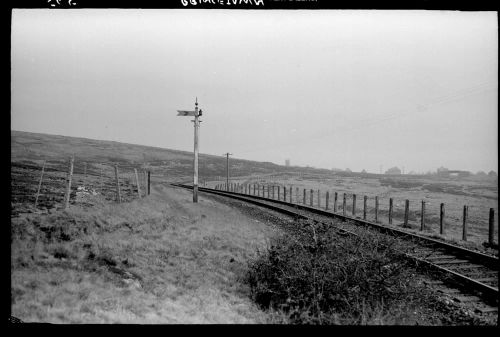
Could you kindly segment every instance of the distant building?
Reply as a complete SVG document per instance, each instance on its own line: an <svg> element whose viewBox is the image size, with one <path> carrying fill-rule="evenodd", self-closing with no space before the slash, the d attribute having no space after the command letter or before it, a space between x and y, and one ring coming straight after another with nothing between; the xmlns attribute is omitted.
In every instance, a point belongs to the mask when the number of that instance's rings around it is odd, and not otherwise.
<svg viewBox="0 0 500 337"><path fill-rule="evenodd" d="M441 177L458 178L462 178L470 176L472 174L468 171L456 170L449 170L445 172L442 172Z"/></svg>
<svg viewBox="0 0 500 337"><path fill-rule="evenodd" d="M401 170L397 167L393 167L389 169L385 172L385 174L392 175L401 175Z"/></svg>
<svg viewBox="0 0 500 337"><path fill-rule="evenodd" d="M441 167L437 169L437 174L438 176L447 177L449 176L449 172L448 168L442 167Z"/></svg>
<svg viewBox="0 0 500 337"><path fill-rule="evenodd" d="M365 169L364 169L360 172L364 174L367 173Z"/></svg>
<svg viewBox="0 0 500 337"><path fill-rule="evenodd" d="M495 178L497 177L497 173L494 171L490 171L488 174L488 176Z"/></svg>
<svg viewBox="0 0 500 337"><path fill-rule="evenodd" d="M287 159L285 161L285 166L290 166L290 161L291 160Z"/></svg>
<svg viewBox="0 0 500 337"><path fill-rule="evenodd" d="M348 168L346 168L345 172L353 172Z"/></svg>

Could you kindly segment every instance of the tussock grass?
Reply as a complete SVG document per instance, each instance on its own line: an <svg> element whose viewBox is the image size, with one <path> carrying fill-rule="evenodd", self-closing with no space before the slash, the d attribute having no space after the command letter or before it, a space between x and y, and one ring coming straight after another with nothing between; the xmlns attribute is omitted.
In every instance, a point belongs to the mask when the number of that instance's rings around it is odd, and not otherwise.
<svg viewBox="0 0 500 337"><path fill-rule="evenodd" d="M402 249L399 242L389 237L366 233L357 238L336 235L332 230L321 224L309 222L298 222L287 227L284 233L273 238L268 248L260 252L259 257L250 264L247 278L253 299L262 307L273 312L273 322L308 324L368 324L372 325L385 324L431 324L428 317L422 318L420 306L426 297L423 289L414 283L415 273L399 253Z"/></svg>
<svg viewBox="0 0 500 337"><path fill-rule="evenodd" d="M27 322L76 323L256 323L265 322L265 314L250 300L248 286L243 283L247 261L256 256L256 250L265 246L270 229L227 206L200 196L198 204L193 204L190 192L157 186L151 195L143 199L121 204L98 203L90 209L75 207L45 215L32 215L12 221L11 255L12 259L11 280L11 314Z"/></svg>

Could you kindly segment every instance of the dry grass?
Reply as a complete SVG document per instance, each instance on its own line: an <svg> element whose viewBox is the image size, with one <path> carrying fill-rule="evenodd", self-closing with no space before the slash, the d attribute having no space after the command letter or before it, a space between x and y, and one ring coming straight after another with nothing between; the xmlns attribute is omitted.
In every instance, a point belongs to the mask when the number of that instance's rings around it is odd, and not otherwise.
<svg viewBox="0 0 500 337"><path fill-rule="evenodd" d="M94 208L85 210L75 207L67 211L59 211L46 215L31 216L13 221L12 262L12 314L27 322L83 323L263 323L267 316L250 301L248 288L242 280L248 261L266 244L266 240L272 233L272 229L247 217L235 210L200 196L199 204L193 204L191 194L186 191L157 186L148 198L118 205L97 202Z"/></svg>
<svg viewBox="0 0 500 337"><path fill-rule="evenodd" d="M343 193L347 194L347 215L352 215L352 193L357 195L356 215L362 218L364 194L368 197L367 208L367 220L374 220L375 195L379 197L379 221L387 225L388 219L389 197L394 199L393 220L394 226L403 226L404 202L407 198L410 202L409 227L415 229L420 229L421 205L423 199L426 203L426 230L423 234L434 235L439 233L439 211L441 202L445 204L445 239L460 242L462 235L462 214L464 205L469 206L468 225L468 241L467 246L475 245L481 249L483 243L488 240L488 226L489 208L495 208L495 243L498 236L498 183L490 181L482 182L471 179L466 181L440 180L436 178L414 178L409 185L404 185L406 177L393 178L392 186L377 177L362 177L326 176L313 178L281 175L276 177L268 176L262 176L259 180L255 177L246 177L239 179L233 179L233 182L243 184L274 184L293 188L293 201L302 203L303 189L306 189L307 195L306 201L309 206L309 190L314 189L314 206L317 206L317 190L321 190L321 207L325 207L325 195L328 190L330 194L330 211L333 207L333 193L338 192L337 210L341 213ZM439 190L434 190L428 186L440 186ZM296 190L298 186L299 195L297 200Z"/></svg>

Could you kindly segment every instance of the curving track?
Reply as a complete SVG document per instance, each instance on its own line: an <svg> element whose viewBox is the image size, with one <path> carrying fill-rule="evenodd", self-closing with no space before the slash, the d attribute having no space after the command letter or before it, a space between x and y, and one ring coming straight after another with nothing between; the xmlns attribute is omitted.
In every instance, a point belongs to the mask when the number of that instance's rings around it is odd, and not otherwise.
<svg viewBox="0 0 500 337"><path fill-rule="evenodd" d="M267 208L289 216L321 222L330 224L337 231L345 235L357 235L356 232L365 228L375 229L385 234L395 236L409 242L408 249L404 254L408 258L420 266L424 266L434 271L445 284L458 288L459 290L447 288L443 292L452 294L456 300L463 302L478 302L478 307L482 307L485 312L498 311L498 281L499 261L498 257L471 250L442 241L364 220L301 204L293 204L285 201L272 199L253 195L203 188L199 188L199 191L224 196ZM192 189L191 185L177 184L171 184L174 186ZM332 223L332 219L340 219L341 222ZM435 284L441 284L440 280Z"/></svg>

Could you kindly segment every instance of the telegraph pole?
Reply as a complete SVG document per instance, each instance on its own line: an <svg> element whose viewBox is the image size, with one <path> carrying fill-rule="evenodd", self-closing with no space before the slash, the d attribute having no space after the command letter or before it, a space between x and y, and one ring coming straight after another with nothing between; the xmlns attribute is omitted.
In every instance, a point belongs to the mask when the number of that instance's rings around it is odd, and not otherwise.
<svg viewBox="0 0 500 337"><path fill-rule="evenodd" d="M223 155L226 155L226 189L228 192L229 188L229 165L228 161L229 159L229 155L233 155L230 153L226 153Z"/></svg>
<svg viewBox="0 0 500 337"><path fill-rule="evenodd" d="M194 166L193 187L193 202L196 203L198 202L198 134L199 124L202 121L198 119L202 114L202 110L198 108L197 96L196 98L195 105L195 111L190 111L178 110L178 116L194 116L195 119L191 121L194 122Z"/></svg>

